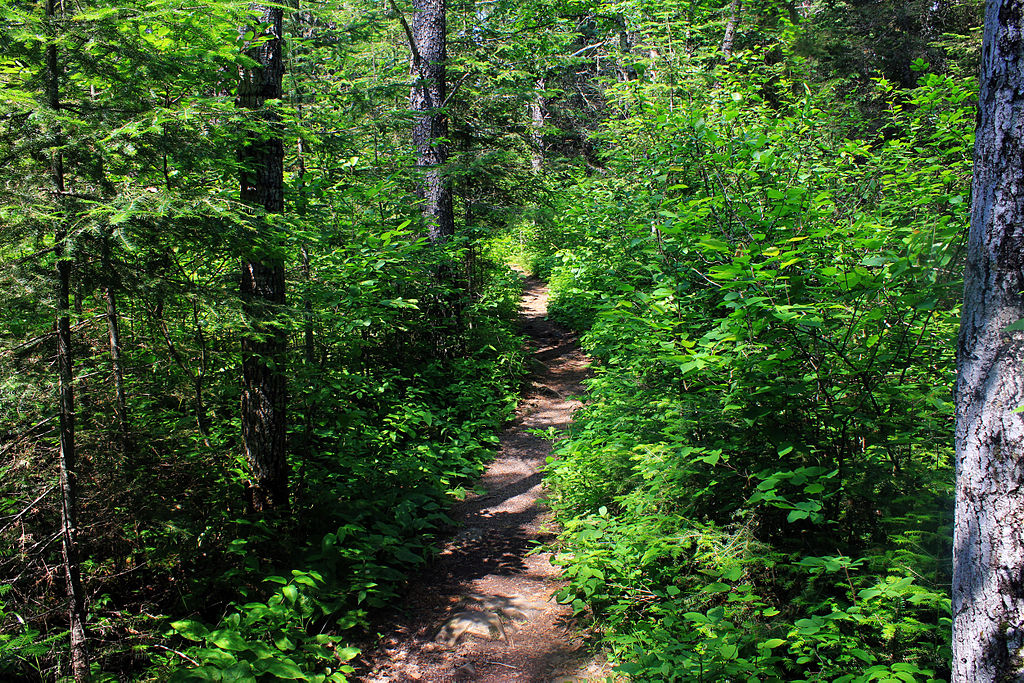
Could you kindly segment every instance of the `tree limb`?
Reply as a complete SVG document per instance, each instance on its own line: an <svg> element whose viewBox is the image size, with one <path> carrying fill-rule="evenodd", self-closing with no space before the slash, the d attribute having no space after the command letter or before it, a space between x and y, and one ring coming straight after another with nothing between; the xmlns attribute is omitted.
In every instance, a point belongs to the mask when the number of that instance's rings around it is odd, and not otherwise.
<svg viewBox="0 0 1024 683"><path fill-rule="evenodd" d="M0 534L2 534L12 527L20 518L26 514L39 502L57 488L58 485L54 484L34 500L20 512L14 515L10 522L0 530Z"/></svg>
<svg viewBox="0 0 1024 683"><path fill-rule="evenodd" d="M422 61L413 36L412 32L406 19L394 0L389 0L389 3L397 18L401 24L408 40L413 60L413 65L418 69Z"/></svg>

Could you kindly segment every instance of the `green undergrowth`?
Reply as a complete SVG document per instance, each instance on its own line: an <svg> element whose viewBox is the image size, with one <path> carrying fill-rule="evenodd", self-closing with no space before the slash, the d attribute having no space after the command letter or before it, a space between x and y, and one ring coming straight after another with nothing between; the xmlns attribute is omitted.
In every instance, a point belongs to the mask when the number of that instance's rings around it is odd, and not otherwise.
<svg viewBox="0 0 1024 683"><path fill-rule="evenodd" d="M290 508L265 515L254 514L245 502L249 472L239 445L237 320L213 315L199 296L162 313L179 324L167 328L168 342L184 347L203 335L205 433L197 425L192 368L145 349L134 349L128 387L135 444L127 455L109 443L109 394L84 380L80 385L79 433L83 519L94 521L83 541L84 570L91 598L89 627L95 681L116 680L110 672L127 672L135 680L199 681L344 680L358 662L357 644L369 640L374 617L398 599L408 576L422 569L434 552L433 541L453 524L446 512L472 485L496 450L497 433L513 411L525 361L515 325L522 282L508 267L482 258L470 259L457 241L439 266L421 239L401 230L325 246L313 266L314 278L294 283L296 352L289 368ZM0 587L0 678L44 679L65 666L67 631L46 621L46 610L63 611L58 597L33 580L60 545L34 552L31 541L53 537L58 497L48 496L4 534L13 543L0 553L5 578ZM46 433L8 450L0 474L12 483L0 499L0 514L16 514L30 490L47 490L52 436ZM106 364L103 321L86 317L100 302L85 301L78 349L82 375L100 375ZM25 393L0 408L11 424L44 420L46 404ZM25 356L17 377L30 386L43 361ZM308 296L322 303L312 318L302 318L301 302ZM303 325L314 329L312 353L302 353Z"/></svg>
<svg viewBox="0 0 1024 683"><path fill-rule="evenodd" d="M251 522L246 533L230 542L228 550L237 560L232 568L214 579L216 583L230 582L236 595L215 619L191 617L172 621L169 629L182 640L182 653L199 665L182 668L179 653L167 654L162 665L174 670L170 680L273 680L340 681L353 672L360 651L351 645L380 609L393 606L408 575L422 568L434 551L432 541L452 524L446 513L451 501L461 498L495 452L498 431L514 407L523 359L513 325L519 294L519 279L502 267L491 266L486 287L464 315L474 326L445 341L461 347L455 357L401 370L354 373L342 368L320 375L311 392L310 402L325 401L312 428L315 443L296 476L306 485L298 511L280 523ZM337 408L337 396L344 396L348 407Z"/></svg>
<svg viewBox="0 0 1024 683"><path fill-rule="evenodd" d="M548 470L554 508L563 530L556 546L569 585L557 596L594 627L622 674L651 681L931 681L949 676L952 383L970 163L973 82L923 72L916 89L901 92L880 78L873 96L888 103L887 121L865 124L841 101L804 85L799 70L740 58L722 70L704 103L670 109L652 100L627 123L610 122L602 133L610 149L606 175L581 178L565 198L552 241L536 226L531 234L534 265L550 275L553 315L585 332L582 344L597 359L586 402ZM780 83L770 103L753 84Z"/></svg>

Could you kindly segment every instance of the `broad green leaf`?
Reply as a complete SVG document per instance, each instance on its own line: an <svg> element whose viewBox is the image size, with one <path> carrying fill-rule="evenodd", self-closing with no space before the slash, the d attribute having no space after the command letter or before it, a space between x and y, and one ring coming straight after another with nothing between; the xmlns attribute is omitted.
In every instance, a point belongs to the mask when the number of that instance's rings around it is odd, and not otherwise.
<svg viewBox="0 0 1024 683"><path fill-rule="evenodd" d="M207 639L210 644L222 649L232 651L240 651L248 649L248 645L239 632L231 629L222 629L210 633Z"/></svg>
<svg viewBox="0 0 1024 683"><path fill-rule="evenodd" d="M170 623L171 628L187 639L195 641L201 641L210 631L202 624L196 621L190 620L181 620Z"/></svg>

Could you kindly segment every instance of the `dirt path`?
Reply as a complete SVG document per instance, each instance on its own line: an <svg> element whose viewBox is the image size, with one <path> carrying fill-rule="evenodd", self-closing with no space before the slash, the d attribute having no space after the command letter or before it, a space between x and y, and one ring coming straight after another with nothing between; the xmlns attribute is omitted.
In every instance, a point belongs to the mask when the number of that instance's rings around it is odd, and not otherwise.
<svg viewBox="0 0 1024 683"><path fill-rule="evenodd" d="M411 586L405 615L375 653L370 653L370 673L359 679L365 682L416 681L545 682L575 680L602 680L609 673L588 659L571 626L571 609L550 599L553 592L563 585L548 553L527 555L537 542L551 539L550 512L542 505L542 470L552 444L530 430L564 429L580 402L568 398L583 393L582 380L588 376L587 361L571 333L546 320L547 289L538 279L526 279L522 306L523 330L533 350L533 374L517 410L517 417L501 436L500 452L478 484L487 492L458 505L452 513L461 526L430 568Z"/></svg>

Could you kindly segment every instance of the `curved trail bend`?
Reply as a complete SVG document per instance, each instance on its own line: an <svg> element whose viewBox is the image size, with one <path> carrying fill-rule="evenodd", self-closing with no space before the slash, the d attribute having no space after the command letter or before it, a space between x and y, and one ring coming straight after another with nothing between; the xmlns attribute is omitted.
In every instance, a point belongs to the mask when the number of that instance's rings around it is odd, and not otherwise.
<svg viewBox="0 0 1024 683"><path fill-rule="evenodd" d="M540 541L551 540L550 513L542 502L542 471L552 443L530 430L565 429L580 402L568 398L583 393L582 381L588 376L587 361L572 334L547 320L547 288L538 279L526 278L521 308L522 328L531 347L534 370L511 425L502 433L499 453L478 484L486 492L457 505L451 514L461 526L433 563L411 584L404 614L375 652L369 653L369 672L360 679L366 683L401 681L475 681L493 683L603 680L609 673L604 666L589 661L571 626L571 608L556 603L551 596L563 584L549 554L526 555Z"/></svg>

